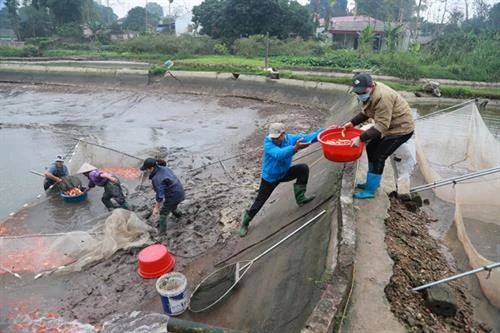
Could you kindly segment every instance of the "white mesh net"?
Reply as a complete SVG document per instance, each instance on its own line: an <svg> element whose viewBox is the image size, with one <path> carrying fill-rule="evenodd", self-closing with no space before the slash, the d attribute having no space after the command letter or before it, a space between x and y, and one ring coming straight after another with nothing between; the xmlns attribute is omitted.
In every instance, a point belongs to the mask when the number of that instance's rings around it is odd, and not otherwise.
<svg viewBox="0 0 500 333"><path fill-rule="evenodd" d="M94 227L88 231L75 231L57 234L8 236L0 236L0 248L2 255L0 259L0 266L19 273L31 272L35 273L56 271L61 272L78 271L89 265L108 258L118 250L142 246L151 242L149 232L151 228L134 213L123 209L116 209L106 218L97 219Z"/></svg>
<svg viewBox="0 0 500 333"><path fill-rule="evenodd" d="M497 251L500 246L500 201L499 197L500 189L500 144L490 132L484 122L475 104L471 103L451 112L442 113L418 120L416 134L417 159L422 173L427 183L435 183L441 180L487 169L499 168L498 172L459 182L454 185L433 188L436 196L445 201L455 203L455 222L459 239L463 246L472 268L477 268L492 264L498 255ZM483 272L476 274L485 295L495 306L500 307L500 269L495 269L490 272Z"/></svg>
<svg viewBox="0 0 500 333"><path fill-rule="evenodd" d="M30 272L34 273L60 271L76 271L92 263L109 257L118 250L143 245L149 242L149 226L133 213L122 209L115 209L112 214L108 213L103 214L99 195L81 204L64 204L58 193L50 195L43 195L44 199L27 204L0 223L0 274ZM139 169L142 159L102 146L79 140L69 162L70 173L74 174L85 162L112 173L131 189L140 183L141 173ZM64 232L48 233L37 230L38 225L44 230L64 230Z"/></svg>

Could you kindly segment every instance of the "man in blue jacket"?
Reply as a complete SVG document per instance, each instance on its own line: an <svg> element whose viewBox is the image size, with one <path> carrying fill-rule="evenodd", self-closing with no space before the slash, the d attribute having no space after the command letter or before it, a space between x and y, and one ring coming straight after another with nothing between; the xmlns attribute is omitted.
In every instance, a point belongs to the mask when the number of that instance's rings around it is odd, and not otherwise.
<svg viewBox="0 0 500 333"><path fill-rule="evenodd" d="M315 198L305 196L309 174L309 167L305 164L297 164L292 166L292 159L294 154L300 150L306 148L312 143L316 142L318 134L324 129L321 128L314 132L305 135L299 134L292 134L286 133L284 124L280 123L272 123L269 128L269 133L264 140L264 151L261 181L257 197L249 210L244 210L242 218L242 224L240 230L240 237L246 236L250 222L259 211L277 186L282 182L287 182L296 179L294 186L294 191L296 202L299 206L303 205L313 200Z"/></svg>

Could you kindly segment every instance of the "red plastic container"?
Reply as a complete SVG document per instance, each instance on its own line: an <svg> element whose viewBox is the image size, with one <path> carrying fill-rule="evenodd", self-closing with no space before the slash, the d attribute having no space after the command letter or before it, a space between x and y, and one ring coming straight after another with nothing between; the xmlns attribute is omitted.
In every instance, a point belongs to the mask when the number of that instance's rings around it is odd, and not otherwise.
<svg viewBox="0 0 500 333"><path fill-rule="evenodd" d="M364 148L364 144L362 141L358 147L351 147L350 143L342 144L331 142L331 140L349 140L362 134L363 130L356 128L331 128L321 132L318 136L318 140L322 147L326 159L336 162L349 162L357 160L361 155ZM344 136L342 135L342 131L344 131Z"/></svg>
<svg viewBox="0 0 500 333"><path fill-rule="evenodd" d="M147 247L141 250L138 255L138 260L139 262L137 271L140 276L144 278L157 278L168 272L172 271L175 265L175 257L171 254L170 254L165 246L161 244L155 244Z"/></svg>

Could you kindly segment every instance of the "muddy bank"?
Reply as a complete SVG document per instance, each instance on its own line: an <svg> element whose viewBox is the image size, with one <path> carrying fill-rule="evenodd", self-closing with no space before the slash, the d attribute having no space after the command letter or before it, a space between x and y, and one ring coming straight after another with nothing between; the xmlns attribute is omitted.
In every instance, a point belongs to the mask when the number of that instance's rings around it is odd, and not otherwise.
<svg viewBox="0 0 500 333"><path fill-rule="evenodd" d="M451 276L459 273L448 264L438 242L429 235L428 227L435 220L422 211L414 213L408 211L404 205L393 197L386 221L387 234L385 238L389 253L394 262L393 275L386 289L386 295L391 304L391 310L410 332L490 332L492 328L487 323L479 322L475 319L474 314L475 309L471 301L472 296L465 286L463 280L456 280L448 284L453 292L457 306L456 316L448 317L433 314L424 303L423 292L414 292L410 290L425 283L439 280L447 276ZM425 255L416 255L419 253L425 253Z"/></svg>

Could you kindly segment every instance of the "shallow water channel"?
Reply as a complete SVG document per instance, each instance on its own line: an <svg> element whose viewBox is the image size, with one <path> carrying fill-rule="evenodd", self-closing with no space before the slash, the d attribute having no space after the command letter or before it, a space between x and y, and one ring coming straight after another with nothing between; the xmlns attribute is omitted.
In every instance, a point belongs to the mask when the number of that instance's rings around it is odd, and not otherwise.
<svg viewBox="0 0 500 333"><path fill-rule="evenodd" d="M43 173L47 165L59 154L69 157L76 143L76 138L83 138L140 157L145 158L156 149L183 152L185 154L176 154L184 160L175 162L196 165L205 157L221 158L233 155L239 139L251 134L254 129L254 119L257 113L257 105L234 108L226 107L219 104L217 98L174 95L163 96L158 94L143 92L91 91L84 93L35 91L14 87L5 87L0 93L2 109L0 116L0 153L4 164L0 170L0 203L0 216L4 217L26 203L34 200L42 191L42 177L29 172L32 170Z"/></svg>

